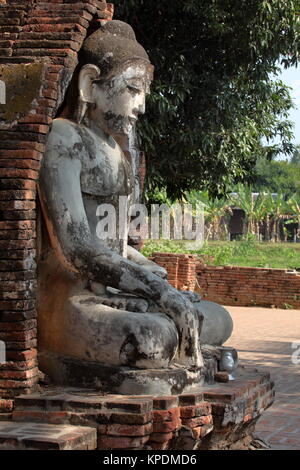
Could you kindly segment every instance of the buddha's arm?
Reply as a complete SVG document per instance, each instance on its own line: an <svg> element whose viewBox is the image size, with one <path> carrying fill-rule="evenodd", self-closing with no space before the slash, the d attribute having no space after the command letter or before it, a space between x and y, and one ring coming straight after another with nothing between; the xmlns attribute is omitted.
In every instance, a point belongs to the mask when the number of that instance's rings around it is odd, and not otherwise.
<svg viewBox="0 0 300 470"><path fill-rule="evenodd" d="M120 289L127 292L139 294L150 298L158 296L160 290L167 287L167 282L159 278L147 270L133 262L124 258L106 247L96 235L91 233L83 202L80 185L81 163L79 159L68 157L67 151L63 157L61 147L59 156L54 155L55 149L47 150L40 177L39 192L52 244L61 260L71 269L94 281ZM163 288L162 283L166 284Z"/></svg>
<svg viewBox="0 0 300 470"><path fill-rule="evenodd" d="M167 283L133 261L128 260L106 247L96 235L91 233L83 202L80 185L81 163L79 159L69 157L60 147L60 156L53 155L56 149L48 149L40 177L39 190L42 205L52 244L62 262L74 271L78 272L89 279L132 293L155 299L168 287Z"/></svg>
<svg viewBox="0 0 300 470"><path fill-rule="evenodd" d="M89 155L84 155L85 150L80 138L73 126L62 120L56 120L48 139L40 176L39 189L42 206L52 244L61 260L68 268L81 274L91 280L120 289L126 292L137 294L159 302L166 290L172 290L171 286L164 280L155 275L133 260L126 259L106 247L96 234L91 232L82 197L80 178L82 167L81 159L89 159ZM141 258L146 259L137 253Z"/></svg>

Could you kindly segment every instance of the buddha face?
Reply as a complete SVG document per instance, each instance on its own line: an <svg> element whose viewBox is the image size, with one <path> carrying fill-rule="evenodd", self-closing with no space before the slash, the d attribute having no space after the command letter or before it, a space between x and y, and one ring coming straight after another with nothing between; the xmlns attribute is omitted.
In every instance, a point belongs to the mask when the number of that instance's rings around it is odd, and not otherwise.
<svg viewBox="0 0 300 470"><path fill-rule="evenodd" d="M127 67L122 71L110 79L103 82L100 80L94 80L91 91L93 104L95 105L91 107L89 116L95 125L99 127L108 134L129 134L136 122L139 115L145 113L145 100L146 96L150 91L150 78L147 66L143 63L135 64Z"/></svg>

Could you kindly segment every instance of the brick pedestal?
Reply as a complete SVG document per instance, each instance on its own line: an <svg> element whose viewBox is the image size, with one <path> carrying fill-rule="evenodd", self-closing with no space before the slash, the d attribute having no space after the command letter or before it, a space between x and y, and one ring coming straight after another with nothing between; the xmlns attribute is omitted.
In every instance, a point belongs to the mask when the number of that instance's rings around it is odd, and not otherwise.
<svg viewBox="0 0 300 470"><path fill-rule="evenodd" d="M97 449L103 449L190 450L247 448L252 440L252 434L256 423L264 410L271 405L274 398L274 385L267 373L259 373L252 370L240 369L237 380L223 384L203 387L195 393L168 397L107 395L101 396L98 391L69 388L47 387L38 393L17 397L14 404L9 400L0 400L0 435L4 440L3 427L7 423L33 423L45 424L59 427L64 425L94 428L97 432Z"/></svg>

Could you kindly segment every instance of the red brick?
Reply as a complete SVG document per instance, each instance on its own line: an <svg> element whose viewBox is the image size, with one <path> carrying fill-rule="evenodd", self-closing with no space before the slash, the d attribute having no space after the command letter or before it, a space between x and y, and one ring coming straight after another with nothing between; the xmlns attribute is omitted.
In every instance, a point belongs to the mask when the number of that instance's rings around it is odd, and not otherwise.
<svg viewBox="0 0 300 470"><path fill-rule="evenodd" d="M32 320L28 320L16 322L1 322L0 320L0 331L24 331L36 328L37 324L37 320L35 319L30 319Z"/></svg>
<svg viewBox="0 0 300 470"><path fill-rule="evenodd" d="M170 441L174 436L174 434L170 432L171 433L152 433L150 439L151 441L159 443L166 442Z"/></svg>
<svg viewBox="0 0 300 470"><path fill-rule="evenodd" d="M154 450L167 450L169 447L169 441L167 441L162 443L154 442L148 442L148 445Z"/></svg>
<svg viewBox="0 0 300 470"><path fill-rule="evenodd" d="M139 426L140 425L129 425L119 424L113 423L115 424L101 425L98 426L98 431L100 434L114 436L136 436L136 437L149 435L152 431L152 423L147 424Z"/></svg>
<svg viewBox="0 0 300 470"><path fill-rule="evenodd" d="M188 419L182 419L182 424L191 428L197 427L200 426L207 424L209 424L212 422L212 418L209 414L208 416L202 416L194 418Z"/></svg>
<svg viewBox="0 0 300 470"><path fill-rule="evenodd" d="M33 348L25 351L7 351L6 357L7 355L7 360L20 361L30 361L36 358L37 356L37 350Z"/></svg>
<svg viewBox="0 0 300 470"><path fill-rule="evenodd" d="M60 26L69 25L69 24L73 27L74 24L75 28L78 24L82 28L87 29L90 23L84 18L79 16L60 16L56 14L51 16L31 16L28 21L29 24L23 26L22 31L34 31L39 32L43 31L43 27L46 26L46 31L48 26L52 27L57 25ZM17 28L17 32L21 29L16 26L11 28Z"/></svg>
<svg viewBox="0 0 300 470"><path fill-rule="evenodd" d="M8 190L4 191L0 191L0 201L17 200L35 200L36 198L36 191L30 190Z"/></svg>
<svg viewBox="0 0 300 470"><path fill-rule="evenodd" d="M192 418L200 416L210 415L211 413L211 405L208 403L206 403L205 402L200 405L194 406L189 406L181 407L180 410L180 414L181 418Z"/></svg>
<svg viewBox="0 0 300 470"><path fill-rule="evenodd" d="M15 250L26 249L35 248L36 244L35 240L11 240L7 239L3 241L0 233L0 250Z"/></svg>
<svg viewBox="0 0 300 470"><path fill-rule="evenodd" d="M167 421L176 422L180 417L180 408L172 408L174 409L164 410L154 410L153 413L153 422L155 423L159 423Z"/></svg>
<svg viewBox="0 0 300 470"><path fill-rule="evenodd" d="M167 433L172 432L181 427L181 420L179 419L171 421L158 422L153 424L153 432L156 433Z"/></svg>
<svg viewBox="0 0 300 470"><path fill-rule="evenodd" d="M100 435L98 439L98 448L102 450L109 449L120 449L137 448L142 447L149 441L149 436L145 437L131 437L133 438L125 437L102 436Z"/></svg>
<svg viewBox="0 0 300 470"><path fill-rule="evenodd" d="M153 409L156 410L168 410L178 406L178 398L175 396L166 396L164 397L154 397L153 402Z"/></svg>
<svg viewBox="0 0 300 470"><path fill-rule="evenodd" d="M4 370L0 369L0 379L24 380L26 380L31 379L38 376L38 368L32 368L32 369L20 371L13 370L13 371Z"/></svg>
<svg viewBox="0 0 300 470"><path fill-rule="evenodd" d="M180 405L185 407L188 406L197 406L203 402L203 393L196 393L192 394L184 394L179 396L179 403ZM205 406L206 404L204 403L203 405Z"/></svg>
<svg viewBox="0 0 300 470"><path fill-rule="evenodd" d="M0 168L0 177L9 179L10 178L22 178L36 180L38 177L38 172L34 170L24 169L23 169L22 169Z"/></svg>
<svg viewBox="0 0 300 470"><path fill-rule="evenodd" d="M23 371L27 370L32 369L38 366L37 359L30 359L32 360L24 361L8 361L4 364L0 364L0 371Z"/></svg>
<svg viewBox="0 0 300 470"><path fill-rule="evenodd" d="M9 201L0 201L0 210L4 211L5 210L24 210L35 209L36 205L35 201L19 200L13 200Z"/></svg>
<svg viewBox="0 0 300 470"><path fill-rule="evenodd" d="M11 389L18 389L29 388L35 385L38 381L38 376L35 377L27 380L19 380L1 379L0 377L0 391L2 388Z"/></svg>
<svg viewBox="0 0 300 470"><path fill-rule="evenodd" d="M5 179L3 178L1 182L1 188L4 189L13 189L20 190L27 189L31 189L35 190L36 188L36 182L32 180L20 179Z"/></svg>
<svg viewBox="0 0 300 470"><path fill-rule="evenodd" d="M13 400L1 399L0 397L0 413L7 413L12 412L14 405L14 404Z"/></svg>
<svg viewBox="0 0 300 470"><path fill-rule="evenodd" d="M14 271L18 271L27 270L27 269L32 270L34 267L34 261L30 259L28 260L18 260L14 261L10 260L0 260L0 271L10 271L10 270ZM1 308L4 310L19 310L24 307L22 306L16 306L16 304L12 302L11 303L7 302L9 303L1 303ZM29 309L34 307L30 307L26 309Z"/></svg>
<svg viewBox="0 0 300 470"><path fill-rule="evenodd" d="M35 422L45 422L49 424L64 424L69 422L72 413L65 411L52 411L50 412L38 410L20 410L16 409L13 413L13 420L19 422L28 422L26 421Z"/></svg>
<svg viewBox="0 0 300 470"><path fill-rule="evenodd" d="M197 440L201 438L201 427L196 427L192 429L192 431L194 439L196 439Z"/></svg>
<svg viewBox="0 0 300 470"><path fill-rule="evenodd" d="M50 124L52 123L52 119L46 114L41 114L35 113L37 114L29 114L23 118L19 120L19 123L27 123L46 124Z"/></svg>

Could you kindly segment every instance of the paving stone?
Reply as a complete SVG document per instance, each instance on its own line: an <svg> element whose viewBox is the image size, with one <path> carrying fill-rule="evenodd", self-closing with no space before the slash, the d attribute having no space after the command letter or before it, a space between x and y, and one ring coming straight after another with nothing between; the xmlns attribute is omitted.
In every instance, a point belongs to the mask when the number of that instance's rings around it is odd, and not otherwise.
<svg viewBox="0 0 300 470"><path fill-rule="evenodd" d="M270 371L272 380L274 380L276 393L274 402L270 408L265 411L256 426L256 435L271 444L272 449L279 450L300 450L300 364L292 364L292 353L296 350L291 348L293 342L300 342L300 310L272 309L252 307L226 307L232 316L234 324L234 331L227 343L228 346L235 347L238 351L240 363L262 370Z"/></svg>

